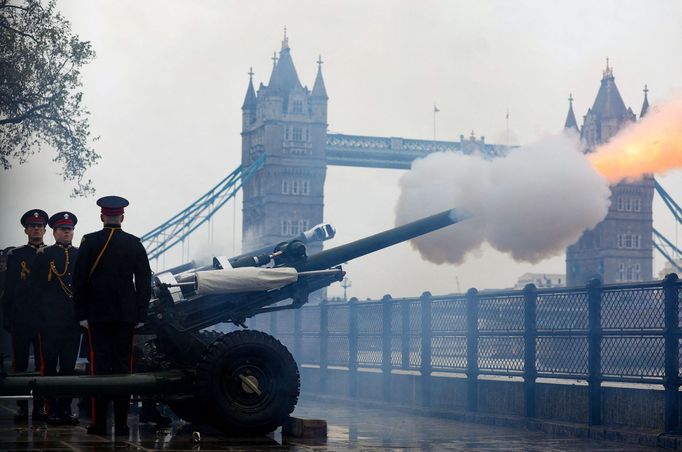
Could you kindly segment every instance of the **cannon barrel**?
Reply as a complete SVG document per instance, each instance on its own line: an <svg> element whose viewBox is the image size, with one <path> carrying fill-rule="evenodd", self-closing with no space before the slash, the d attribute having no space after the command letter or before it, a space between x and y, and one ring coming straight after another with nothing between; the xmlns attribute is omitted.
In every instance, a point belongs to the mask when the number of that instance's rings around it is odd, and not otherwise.
<svg viewBox="0 0 682 452"><path fill-rule="evenodd" d="M309 256L306 260L297 270L302 271L309 271L330 268L348 261L394 245L454 224L468 218L468 215L456 209L451 209L374 235Z"/></svg>

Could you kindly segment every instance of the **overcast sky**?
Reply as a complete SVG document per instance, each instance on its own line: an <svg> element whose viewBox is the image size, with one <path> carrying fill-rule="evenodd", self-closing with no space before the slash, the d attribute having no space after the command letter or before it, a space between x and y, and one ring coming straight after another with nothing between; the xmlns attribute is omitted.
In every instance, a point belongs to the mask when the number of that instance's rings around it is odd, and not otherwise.
<svg viewBox="0 0 682 452"><path fill-rule="evenodd" d="M596 95L607 56L610 60L624 103L639 114L646 82L652 104L680 95L682 86L682 4L679 0L641 1L295 1L58 1L58 7L82 39L91 41L98 58L84 69L83 88L94 134L102 137L94 146L103 159L88 174L98 190L95 198L70 200L71 186L61 181L49 148L28 163L2 173L0 245L5 246L26 241L18 219L26 209L71 210L79 216L75 240L100 226L96 197L115 193L131 200L123 228L140 236L188 205L240 164L241 107L252 65L256 84L269 81L273 51L280 50L283 30L286 24L291 52L301 83L312 87L320 53L329 100L329 131L351 134L433 139L433 102L439 106L436 127L437 139L458 140L459 134L485 136L487 142L500 143L506 138L505 115L508 109L510 135L516 144L529 143L562 129L571 92L579 124ZM525 271L564 273L564 255L533 265L521 265L490 249L463 264L437 266L423 261L406 244L351 262L346 268L352 284L348 294L360 297L415 296L428 289L436 295L460 290L511 287ZM325 220L336 225L336 245L392 227L401 171L329 167L325 192ZM215 241L211 252L205 231L189 240L189 257L240 252L241 196L236 209L228 204L215 221ZM678 232L671 215L657 199L654 210L654 226L675 242ZM658 178L679 203L682 199L682 171ZM182 259L178 250L166 257L165 266L178 264ZM656 274L665 262L655 256ZM343 292L337 284L329 293L337 296Z"/></svg>

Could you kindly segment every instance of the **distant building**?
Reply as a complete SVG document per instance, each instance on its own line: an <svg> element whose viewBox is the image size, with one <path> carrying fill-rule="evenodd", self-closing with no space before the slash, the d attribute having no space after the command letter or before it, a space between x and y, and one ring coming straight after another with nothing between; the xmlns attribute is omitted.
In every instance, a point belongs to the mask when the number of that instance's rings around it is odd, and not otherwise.
<svg viewBox="0 0 682 452"><path fill-rule="evenodd" d="M579 286L587 284L590 279L599 278L604 283L614 283L651 280L653 276L652 205L654 190L654 176L648 175L641 180L631 183L621 183L611 186L611 203L606 218L593 229L584 233L576 243L568 247L566 254L567 286ZM564 128L574 129L580 133L581 140L587 152L592 152L596 146L606 142L623 127L636 121L636 116L631 109L626 107L616 86L613 71L607 63L595 102L585 115L582 127L578 128L572 106L572 95L569 99L569 110ZM640 114L640 118L646 115L648 108L647 90L645 86L643 107Z"/></svg>
<svg viewBox="0 0 682 452"><path fill-rule="evenodd" d="M258 91L254 90L252 72L242 108L242 166L248 167L262 155L266 155L265 165L246 182L243 188L243 250L245 251L280 242L323 221L324 185L326 175L327 103L328 99L321 70L322 60L318 60L318 70L312 91L301 85L290 52L286 30L279 55L273 57L273 66L268 85L260 84ZM308 255L321 251L323 245L319 242L308 247Z"/></svg>
<svg viewBox="0 0 682 452"><path fill-rule="evenodd" d="M658 274L658 279L664 279L667 274L673 273L677 273L679 275L677 276L682 276L682 272L678 271L668 260L663 268ZM682 258L677 258L679 259L675 259L675 263L676 263L678 267L682 267Z"/></svg>
<svg viewBox="0 0 682 452"><path fill-rule="evenodd" d="M534 273L524 273L518 280L513 289L523 289L528 284L533 284L538 288L547 288L566 287L566 274Z"/></svg>

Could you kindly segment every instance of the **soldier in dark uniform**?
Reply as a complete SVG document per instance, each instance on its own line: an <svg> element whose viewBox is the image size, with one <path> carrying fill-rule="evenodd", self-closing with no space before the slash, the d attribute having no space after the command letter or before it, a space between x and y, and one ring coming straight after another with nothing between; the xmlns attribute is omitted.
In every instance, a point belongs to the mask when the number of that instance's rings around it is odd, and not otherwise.
<svg viewBox="0 0 682 452"><path fill-rule="evenodd" d="M48 376L65 375L74 375L81 334L80 325L76 319L73 300L72 280L78 249L72 246L74 228L78 219L72 212L59 212L48 219L48 224L53 230L55 244L38 250L30 280L29 301L39 319L38 326L42 356L41 375ZM48 423L55 425L76 425L79 419L71 413L71 398L48 399Z"/></svg>
<svg viewBox="0 0 682 452"><path fill-rule="evenodd" d="M75 307L77 319L88 328L91 353L91 374L116 374L132 372L133 359L132 355L133 333L135 327L145 321L151 293L151 271L145 249L138 238L121 230L124 210L129 201L115 195L98 199L97 203L101 208L101 219L105 227L100 231L85 235L81 243L75 269L74 286ZM88 434L105 435L108 401L102 397L95 397L92 424L88 428ZM128 435L127 417L130 396L114 399L114 422L116 435Z"/></svg>
<svg viewBox="0 0 682 452"><path fill-rule="evenodd" d="M39 370L39 362L40 352L37 328L37 320L29 304L29 280L37 251L45 246L43 242L48 215L44 210L34 209L27 212L22 216L20 221L28 238L28 244L13 249L8 255L5 288L2 303L4 316L2 325L10 332L12 339L12 371L17 372L24 372L28 370L31 344L33 346L35 367ZM45 420L47 416L44 409L44 401L39 398L33 398L32 420ZM26 422L28 418L28 401L17 401L18 409L14 418L14 422Z"/></svg>
<svg viewBox="0 0 682 452"><path fill-rule="evenodd" d="M2 300L4 295L7 264L7 259L8 253L15 247L9 247L0 250L0 300ZM11 338L8 332L4 329L0 329L0 354L3 359L12 355L11 346ZM0 324L4 324L4 311L0 304Z"/></svg>

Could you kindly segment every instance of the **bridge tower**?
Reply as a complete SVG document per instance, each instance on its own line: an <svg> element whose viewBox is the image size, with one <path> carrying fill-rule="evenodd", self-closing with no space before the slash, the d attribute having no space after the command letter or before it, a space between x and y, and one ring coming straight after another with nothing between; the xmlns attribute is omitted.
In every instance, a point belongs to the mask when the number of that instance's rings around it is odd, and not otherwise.
<svg viewBox="0 0 682 452"><path fill-rule="evenodd" d="M599 278L605 283L615 283L652 280L653 274L652 204L654 192L654 179L652 175L647 175L641 180L634 182L624 182L611 186L611 203L606 218L593 229L584 233L576 243L568 247L566 254L567 286L584 285L592 278ZM593 105L584 117L582 128L578 129L572 106L572 95L569 99L570 104L565 126L579 131L582 142L587 152L591 152L596 146L607 141L626 125L636 121L636 117L631 108L626 108L615 82L613 71L607 61L600 87ZM647 87L639 119L644 116L648 110Z"/></svg>
<svg viewBox="0 0 682 452"><path fill-rule="evenodd" d="M242 109L243 114L242 133L242 165L248 166L265 153L266 159L262 168L249 179L243 188L243 251L279 242L323 221L324 187L326 173L327 109L328 98L322 74L322 60L318 58L318 70L312 91L300 83L291 55L285 28L281 51L273 56L273 68L268 85L261 84L256 92L253 85L253 71L249 72L250 79ZM309 247L308 254L321 251L321 243Z"/></svg>

